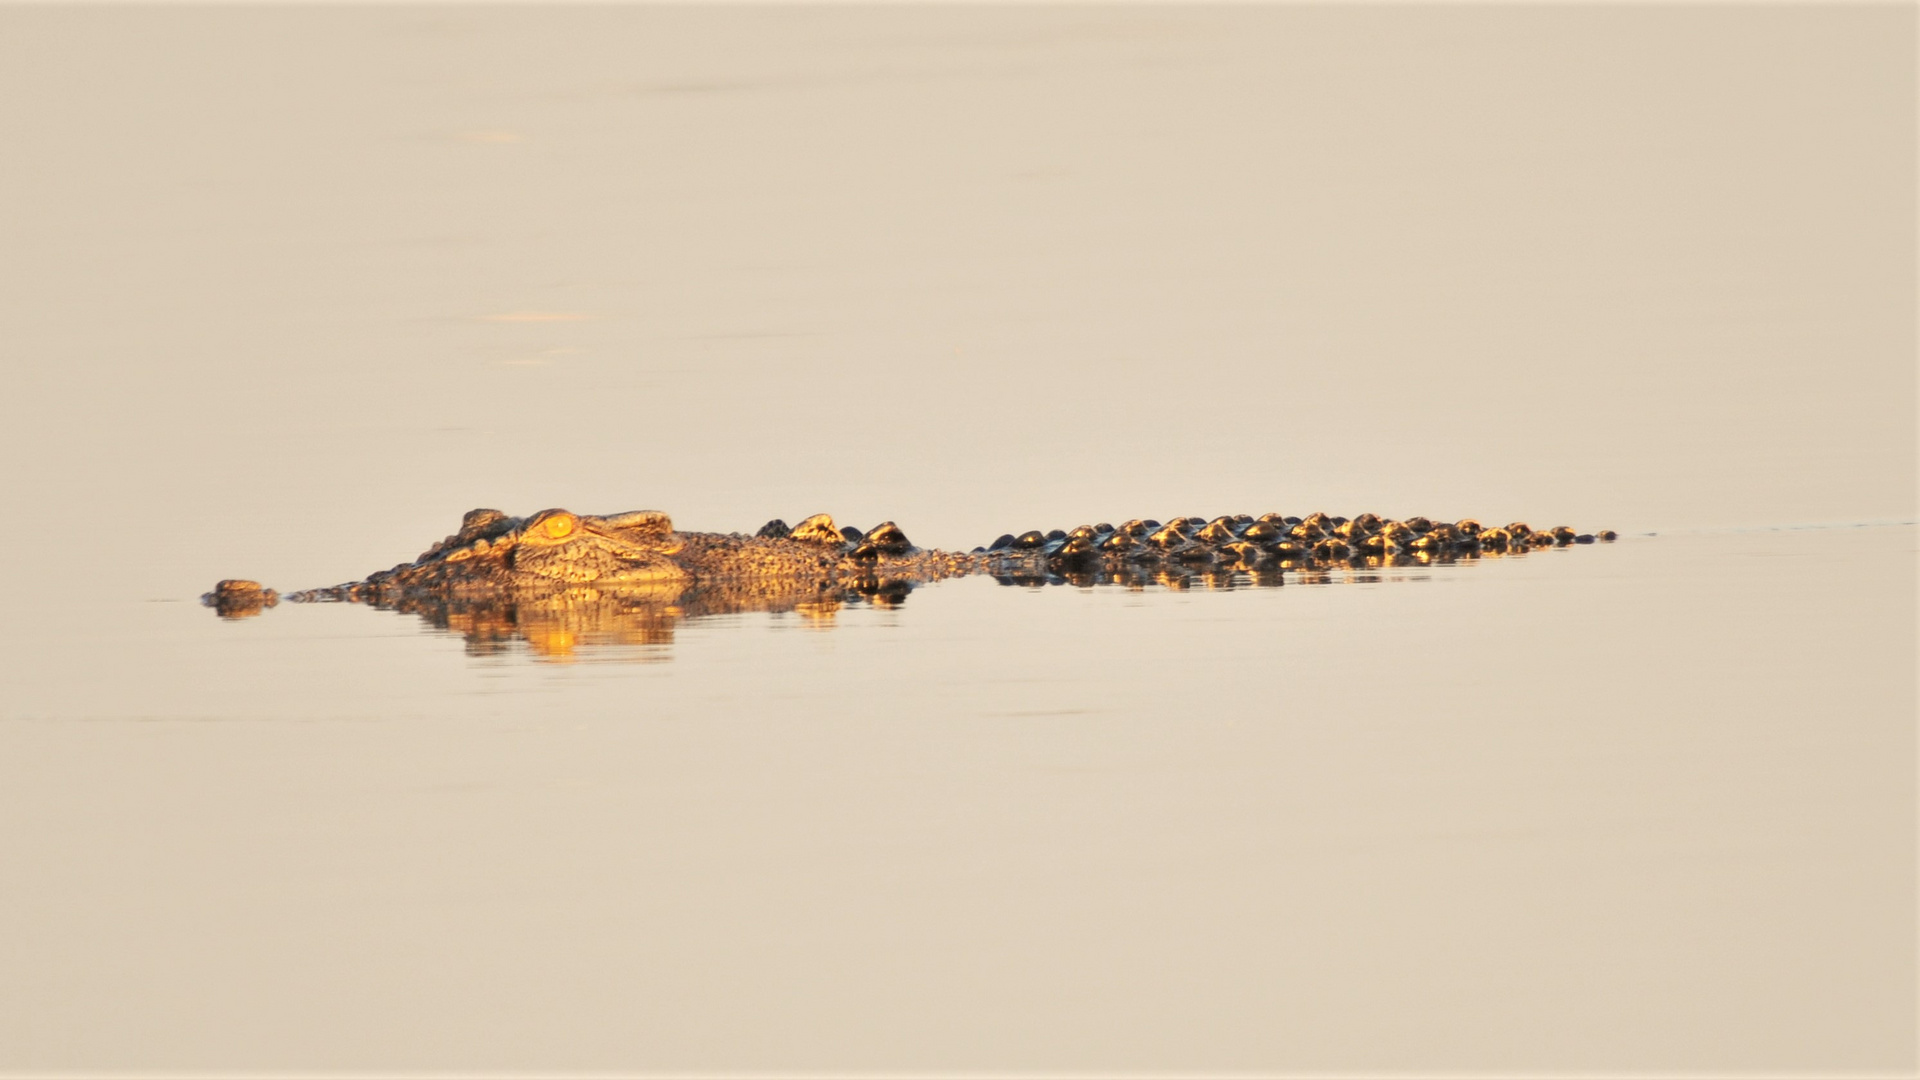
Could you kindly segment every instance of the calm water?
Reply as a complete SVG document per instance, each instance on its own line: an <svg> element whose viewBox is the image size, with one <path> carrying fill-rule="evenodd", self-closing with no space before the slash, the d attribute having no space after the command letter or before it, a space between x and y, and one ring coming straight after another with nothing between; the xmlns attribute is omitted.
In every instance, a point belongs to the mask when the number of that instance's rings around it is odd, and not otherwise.
<svg viewBox="0 0 1920 1080"><path fill-rule="evenodd" d="M1911 1074L1916 1066L1915 16L1911 8L461 8L0 10L0 473L16 570L0 626L0 1072L1295 1074ZM824 510L859 526L893 518L922 544L965 549L1007 530L1197 512L1379 512L1619 528L1619 543L1228 589L1010 588L979 577L920 587L896 605L478 631L354 605L292 605L225 622L195 601L219 577L324 586L408 559L475 507L668 510L681 527L725 532Z"/></svg>

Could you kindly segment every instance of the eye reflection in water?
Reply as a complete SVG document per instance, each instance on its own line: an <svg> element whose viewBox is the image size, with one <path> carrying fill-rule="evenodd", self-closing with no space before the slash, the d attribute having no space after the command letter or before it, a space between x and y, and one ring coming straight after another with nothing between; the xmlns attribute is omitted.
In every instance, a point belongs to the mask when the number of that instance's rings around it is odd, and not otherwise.
<svg viewBox="0 0 1920 1080"><path fill-rule="evenodd" d="M461 636L470 655L487 656L511 653L521 643L536 660L568 661L590 652L600 659L655 661L667 659L676 626L683 621L752 612L797 614L814 626L830 628L837 613L846 606L899 607L913 586L909 581L871 581L827 588L782 590L709 584L684 587L567 588L546 593L502 593L452 596L424 593L361 601L374 608L418 616L430 626Z"/></svg>

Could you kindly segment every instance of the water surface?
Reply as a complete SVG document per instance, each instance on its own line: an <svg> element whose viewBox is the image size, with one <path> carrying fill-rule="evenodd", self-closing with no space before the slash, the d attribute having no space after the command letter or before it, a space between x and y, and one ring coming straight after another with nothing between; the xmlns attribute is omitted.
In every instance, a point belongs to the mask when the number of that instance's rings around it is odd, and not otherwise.
<svg viewBox="0 0 1920 1080"><path fill-rule="evenodd" d="M1911 7L1304 6L1249 8L4 8L0 18L0 470L12 570L0 635L0 1072L60 1073L1911 1074L1915 1067L1915 20ZM410 559L473 507L667 510L681 527L725 532L822 511L963 550L1008 530L1172 514L1324 510L1617 528L1619 544L1230 588L1023 588L972 577L825 610L448 626L358 605L292 605L224 622L195 599L223 576L305 589Z"/></svg>

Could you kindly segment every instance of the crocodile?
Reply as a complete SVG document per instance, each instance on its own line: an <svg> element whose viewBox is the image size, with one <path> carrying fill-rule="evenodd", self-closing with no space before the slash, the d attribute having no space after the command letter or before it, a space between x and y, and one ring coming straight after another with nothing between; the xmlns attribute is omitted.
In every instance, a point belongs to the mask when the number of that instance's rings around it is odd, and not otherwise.
<svg viewBox="0 0 1920 1080"><path fill-rule="evenodd" d="M677 619L747 611L791 612L824 617L847 603L894 607L918 584L984 573L1005 584L1121 585L1128 588L1281 584L1287 572L1315 581L1333 570L1431 564L1613 540L1610 530L1587 535L1564 526L1538 530L1521 521L1489 528L1470 518L1441 523L1424 517L1240 515L1146 519L1004 535L967 553L919 548L890 520L865 531L836 525L829 514L817 514L791 527L776 518L752 534L680 531L658 510L588 516L557 508L518 518L490 508L466 513L458 530L407 562L346 584L283 594L247 579L223 579L201 601L229 620L257 615L281 602L352 602L419 615L435 626L459 631L481 652L518 636L544 652L563 653L578 640L654 643L668 639Z"/></svg>

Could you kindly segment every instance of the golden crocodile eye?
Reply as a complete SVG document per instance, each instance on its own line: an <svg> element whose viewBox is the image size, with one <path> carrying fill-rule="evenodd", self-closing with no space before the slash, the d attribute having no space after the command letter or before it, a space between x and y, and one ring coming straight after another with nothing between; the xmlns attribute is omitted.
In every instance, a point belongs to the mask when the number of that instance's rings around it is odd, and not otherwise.
<svg viewBox="0 0 1920 1080"><path fill-rule="evenodd" d="M543 524L547 535L553 539L563 539L574 531L576 523L574 517L570 514L563 513L552 515Z"/></svg>

